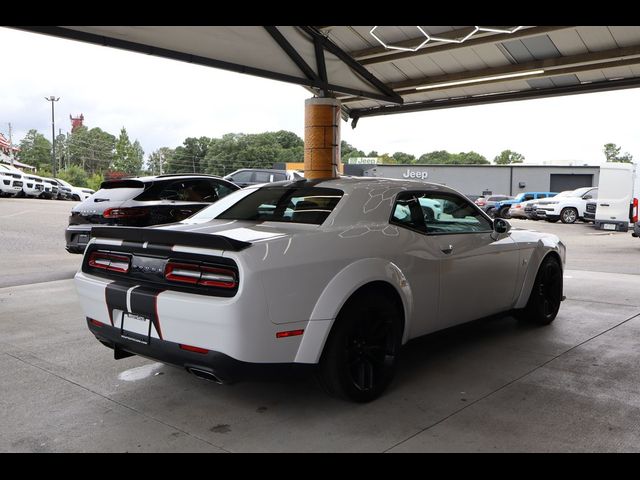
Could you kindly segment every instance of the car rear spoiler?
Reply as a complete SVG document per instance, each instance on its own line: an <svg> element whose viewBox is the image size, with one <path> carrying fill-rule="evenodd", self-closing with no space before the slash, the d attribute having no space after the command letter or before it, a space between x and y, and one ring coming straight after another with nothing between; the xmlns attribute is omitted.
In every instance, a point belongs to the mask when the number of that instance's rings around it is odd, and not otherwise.
<svg viewBox="0 0 640 480"><path fill-rule="evenodd" d="M120 239L124 241L142 243L148 242L153 244L174 245L181 245L223 250L232 251L240 251L252 245L251 243L237 240L219 235L150 228L106 226L94 226L91 230L91 236L94 237Z"/></svg>

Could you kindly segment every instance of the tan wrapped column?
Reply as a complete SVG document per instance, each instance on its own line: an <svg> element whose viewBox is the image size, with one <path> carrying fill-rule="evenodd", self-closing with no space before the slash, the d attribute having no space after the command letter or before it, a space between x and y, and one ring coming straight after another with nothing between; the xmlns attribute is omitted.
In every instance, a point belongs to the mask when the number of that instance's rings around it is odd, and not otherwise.
<svg viewBox="0 0 640 480"><path fill-rule="evenodd" d="M305 127L304 150L304 170L306 179L329 178L336 178L341 171L340 132L340 101L330 98L310 98L305 101Z"/></svg>

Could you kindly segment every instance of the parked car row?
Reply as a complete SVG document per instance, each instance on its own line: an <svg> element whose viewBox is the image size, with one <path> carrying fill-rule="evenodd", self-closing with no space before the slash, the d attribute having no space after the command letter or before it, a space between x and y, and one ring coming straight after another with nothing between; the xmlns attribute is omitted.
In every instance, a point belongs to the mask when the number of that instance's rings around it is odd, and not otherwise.
<svg viewBox="0 0 640 480"><path fill-rule="evenodd" d="M587 221L593 221L595 214L595 202L598 196L598 187L584 187L573 190L565 191L559 193L553 192L523 192L514 197L503 195L498 195L490 197L480 197L474 202L493 218L520 218L534 220L545 220L551 222L573 223L578 220Z"/></svg>
<svg viewBox="0 0 640 480"><path fill-rule="evenodd" d="M29 173L25 173L18 169L9 165L0 164L0 196L11 196L66 200L84 201L95 192L94 190L84 187L76 187L61 179L44 177Z"/></svg>

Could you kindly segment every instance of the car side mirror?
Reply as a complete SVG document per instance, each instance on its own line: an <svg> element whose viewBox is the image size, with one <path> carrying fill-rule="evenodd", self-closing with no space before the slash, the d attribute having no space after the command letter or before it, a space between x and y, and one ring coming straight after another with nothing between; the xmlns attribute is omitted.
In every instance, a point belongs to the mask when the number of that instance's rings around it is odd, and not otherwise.
<svg viewBox="0 0 640 480"><path fill-rule="evenodd" d="M495 232L500 234L509 232L511 228L511 225L505 220L501 218L496 218L495 220L494 218L493 228Z"/></svg>

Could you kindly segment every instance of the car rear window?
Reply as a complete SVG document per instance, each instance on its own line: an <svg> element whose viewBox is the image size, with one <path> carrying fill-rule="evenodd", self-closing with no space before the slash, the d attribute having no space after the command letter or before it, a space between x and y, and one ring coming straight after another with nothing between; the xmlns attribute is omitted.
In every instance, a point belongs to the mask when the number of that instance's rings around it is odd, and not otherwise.
<svg viewBox="0 0 640 480"><path fill-rule="evenodd" d="M317 187L296 188L278 187L264 187L241 199L228 209L215 218L221 219L286 222L314 224L319 225L323 223L343 196L343 191L337 189Z"/></svg>
<svg viewBox="0 0 640 480"><path fill-rule="evenodd" d="M142 187L138 188L112 188L106 189L102 188L95 193L94 201L122 201L131 199L138 195L143 191Z"/></svg>

